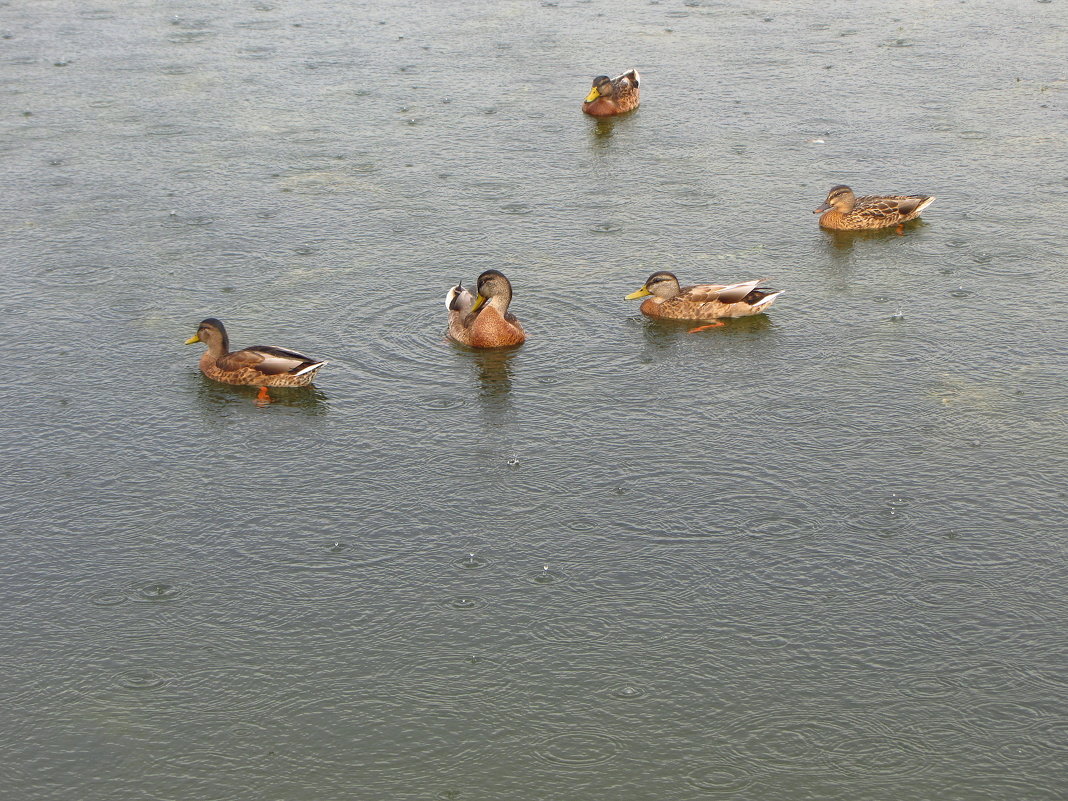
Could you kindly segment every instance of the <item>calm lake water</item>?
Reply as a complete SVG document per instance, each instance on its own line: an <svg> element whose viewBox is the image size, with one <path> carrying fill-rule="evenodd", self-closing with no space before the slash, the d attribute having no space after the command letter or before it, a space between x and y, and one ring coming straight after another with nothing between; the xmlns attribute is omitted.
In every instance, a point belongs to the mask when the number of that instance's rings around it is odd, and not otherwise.
<svg viewBox="0 0 1068 801"><path fill-rule="evenodd" d="M0 163L5 186L0 327L6 351L0 622L0 795L22 801L412 799L955 801L1054 801L1068 794L1068 592L1065 247L1068 192L1064 2L571 1L436 2L0 0ZM684 283L762 279L785 292L769 314L701 332L645 319L624 297L655 270L673 269ZM208 315L227 322L235 346L278 343L330 360L313 390L275 392L273 404L199 375L200 347L181 344ZM509 275L529 342L511 352L471 352L445 341L445 291L491 267ZM827 234L811 212L837 182L863 193L935 193L939 200L903 233ZM593 76L635 67L643 74L643 107L630 117L598 123L578 111Z"/></svg>

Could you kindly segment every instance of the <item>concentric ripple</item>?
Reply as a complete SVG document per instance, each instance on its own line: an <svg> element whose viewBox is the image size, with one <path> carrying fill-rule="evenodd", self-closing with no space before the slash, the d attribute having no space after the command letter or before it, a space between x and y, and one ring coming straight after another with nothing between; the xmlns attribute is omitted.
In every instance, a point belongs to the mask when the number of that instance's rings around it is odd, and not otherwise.
<svg viewBox="0 0 1068 801"><path fill-rule="evenodd" d="M119 605L125 603L130 600L128 593L122 590L109 588L97 591L90 596L89 601L93 606L102 607L107 607Z"/></svg>
<svg viewBox="0 0 1068 801"><path fill-rule="evenodd" d="M642 687L631 684L624 684L612 687L608 690L608 694L612 697L621 700L627 701L638 700L647 696L647 691Z"/></svg>
<svg viewBox="0 0 1068 801"><path fill-rule="evenodd" d="M471 595L458 595L449 598L442 602L443 606L450 609L465 610L473 610L482 607L485 603L483 599L477 596Z"/></svg>
<svg viewBox="0 0 1068 801"><path fill-rule="evenodd" d="M737 525L740 532L745 536L757 539L765 539L777 542L786 542L811 539L825 530L825 526L818 520L797 515L783 514L769 517L765 516L759 516L740 520Z"/></svg>
<svg viewBox="0 0 1068 801"><path fill-rule="evenodd" d="M532 749L534 756L550 764L573 766L586 766L604 763L616 757L620 750L620 744L615 738L602 732L586 730L562 733L549 738Z"/></svg>
<svg viewBox="0 0 1068 801"><path fill-rule="evenodd" d="M786 714L769 716L749 717L739 721L728 730L728 748L741 760L763 764L774 769L803 773L817 773L824 770L831 753L827 744L841 742L846 736L858 736L865 732L864 727L852 720L840 723L813 717Z"/></svg>
<svg viewBox="0 0 1068 801"><path fill-rule="evenodd" d="M907 671L896 677L895 684L902 693L910 697L926 699L946 699L960 693L963 689L959 683L940 673Z"/></svg>
<svg viewBox="0 0 1068 801"><path fill-rule="evenodd" d="M324 323L341 342L351 341L352 319L360 319L364 335L360 338L359 351L345 356L360 367L361 374L375 376L395 382L399 391L409 391L428 408L443 411L454 409L463 404L463 397L450 391L456 384L456 352L445 336L447 325L447 313L443 305L446 292L460 278L465 285L474 280L474 276L457 275L441 281L440 299L402 295L386 303L367 304L362 298L348 307L341 305Z"/></svg>
<svg viewBox="0 0 1068 801"><path fill-rule="evenodd" d="M723 763L704 766L691 771L686 776L687 783L703 793L714 794L736 793L748 787L754 781L751 773L738 765Z"/></svg>
<svg viewBox="0 0 1068 801"><path fill-rule="evenodd" d="M848 518L845 523L847 530L853 533L881 538L889 538L901 536L908 534L913 530L914 524L910 516L901 509L893 506L886 506L885 508L856 513Z"/></svg>
<svg viewBox="0 0 1068 801"><path fill-rule="evenodd" d="M533 635L542 641L558 643L588 643L605 639L618 627L611 618L577 614L553 617L536 622L532 628Z"/></svg>
<svg viewBox="0 0 1068 801"><path fill-rule="evenodd" d="M896 585L899 598L908 605L943 610L960 610L969 611L992 601L998 595L989 583L967 576L958 576L934 574L913 579Z"/></svg>
<svg viewBox="0 0 1068 801"><path fill-rule="evenodd" d="M902 777L915 774L928 767L929 755L919 744L910 739L898 735L864 733L843 738L830 746L825 756L830 765L839 772L853 777Z"/></svg>
<svg viewBox="0 0 1068 801"><path fill-rule="evenodd" d="M658 603L673 606L683 606L692 602L694 596L715 583L717 571L675 555L666 553L662 556L633 558L621 564L613 564L594 571L583 586L600 594L608 594L617 599L633 598L636 602L656 599Z"/></svg>
<svg viewBox="0 0 1068 801"><path fill-rule="evenodd" d="M793 553L784 553L767 559L757 568L751 571L750 576L754 581L775 589L776 595L800 599L829 598L846 593L853 599L873 595L880 591L888 577L892 576L898 571L892 566L874 563L864 554L845 554L834 552L817 551L806 554L805 558L799 558Z"/></svg>
<svg viewBox="0 0 1068 801"><path fill-rule="evenodd" d="M509 689L510 680L503 663L494 658L470 654L451 654L447 655L435 655L404 661L390 670L389 677L395 684L397 693L427 701L447 701L468 700L472 702L479 697L498 697Z"/></svg>
<svg viewBox="0 0 1068 801"><path fill-rule="evenodd" d="M376 540L364 537L334 541L324 544L321 540L313 541L304 536L287 532L283 534L262 534L240 554L246 558L267 564L274 568L322 571L353 570L365 568L416 555L426 547L417 537L401 539Z"/></svg>
<svg viewBox="0 0 1068 801"><path fill-rule="evenodd" d="M1032 705L1011 701L993 701L969 706L967 722L982 731L1015 731L1027 729L1041 719L1042 715L1041 711Z"/></svg>
<svg viewBox="0 0 1068 801"><path fill-rule="evenodd" d="M1036 741L1040 743L1045 747L1060 752L1068 752L1068 719L1059 719L1038 724L1033 732Z"/></svg>
<svg viewBox="0 0 1068 801"><path fill-rule="evenodd" d="M953 541L939 541L915 552L913 557L935 565L950 568L963 568L969 570L988 570L993 571L1021 565L1022 559L1018 544L992 531L953 529Z"/></svg>
<svg viewBox="0 0 1068 801"><path fill-rule="evenodd" d="M1064 801L1063 783L1043 782L1039 779L1020 775L1014 776L994 775L975 775L966 780L946 787L941 795L945 798L959 798L971 801L1006 801L1010 799L1024 801Z"/></svg>
<svg viewBox="0 0 1068 801"><path fill-rule="evenodd" d="M476 570L484 568L489 564L488 560L478 556L473 553L471 553L466 556L459 559L454 562L457 566L466 570Z"/></svg>
<svg viewBox="0 0 1068 801"><path fill-rule="evenodd" d="M557 584L568 580L568 575L562 571L545 566L541 569L531 573L527 576L527 580L532 583L540 585L548 585Z"/></svg>
<svg viewBox="0 0 1068 801"><path fill-rule="evenodd" d="M131 597L131 600L152 603L164 603L173 601L179 598L183 591L177 586L170 584L159 582L153 582L139 586Z"/></svg>
<svg viewBox="0 0 1068 801"><path fill-rule="evenodd" d="M116 675L112 679L113 683L120 688L132 690L152 690L161 687L168 682L166 678L150 670L130 670Z"/></svg>
<svg viewBox="0 0 1068 801"><path fill-rule="evenodd" d="M1052 766L1063 763L1064 753L1059 753L1042 740L1035 741L1020 739L1011 739L997 743L994 752L997 762L1003 765L1010 770L1016 770L1025 765L1032 769L1042 766Z"/></svg>

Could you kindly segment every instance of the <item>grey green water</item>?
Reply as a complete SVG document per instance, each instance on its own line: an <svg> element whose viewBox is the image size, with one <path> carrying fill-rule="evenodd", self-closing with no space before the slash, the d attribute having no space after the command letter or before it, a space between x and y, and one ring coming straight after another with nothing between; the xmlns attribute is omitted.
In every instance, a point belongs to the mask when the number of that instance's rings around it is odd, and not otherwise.
<svg viewBox="0 0 1068 801"><path fill-rule="evenodd" d="M1067 16L1064 2L783 2L740 0L426 2L3 0L0 4L0 133L4 468L0 480L0 797L26 801L308 799L902 801L1051 801L1068 797L1068 583L1065 277ZM256 405L255 391L210 383L195 370L200 348L181 345L207 315L225 320L236 345L281 344L332 360L314 387ZM674 269L685 283L765 278L785 292L768 315L701 332L645 320L623 297L655 270ZM509 274L529 343L509 353L471 353L444 340L446 289L491 267ZM903 234L828 235L810 212L836 182L864 192L934 193L939 200ZM596 123L577 110L593 75L636 67L643 75L643 108L625 119Z"/></svg>

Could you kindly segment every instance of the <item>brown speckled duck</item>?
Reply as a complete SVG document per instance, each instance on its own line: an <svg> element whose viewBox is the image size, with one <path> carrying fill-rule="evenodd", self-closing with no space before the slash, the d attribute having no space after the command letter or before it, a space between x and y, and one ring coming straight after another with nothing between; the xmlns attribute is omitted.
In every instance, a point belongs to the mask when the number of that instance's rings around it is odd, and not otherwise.
<svg viewBox="0 0 1068 801"><path fill-rule="evenodd" d="M768 287L757 287L762 279L731 285L698 285L681 287L674 273L662 271L651 274L642 288L626 296L627 300L650 296L641 304L640 311L649 317L688 320L715 320L721 318L742 317L762 313L770 307L781 291Z"/></svg>
<svg viewBox="0 0 1068 801"><path fill-rule="evenodd" d="M477 279L477 295L473 295L459 284L449 290L445 303L449 313L448 333L451 338L464 345L477 348L489 348L513 346L523 343L526 338L525 332L516 317L508 312L512 291L510 281L498 270L489 270L482 273Z"/></svg>
<svg viewBox="0 0 1068 801"><path fill-rule="evenodd" d="M582 108L584 113L597 117L611 116L631 111L639 107L639 74L634 68L612 80L604 74L593 79L592 89L585 99Z"/></svg>
<svg viewBox="0 0 1068 801"><path fill-rule="evenodd" d="M882 228L900 224L918 217L923 210L935 200L934 196L921 195L903 196L868 196L857 198L848 186L839 185L831 188L825 202L813 212L823 212L818 223L825 228L840 230L854 230Z"/></svg>
<svg viewBox="0 0 1068 801"><path fill-rule="evenodd" d="M195 335L184 344L205 343L207 348L199 363L200 369L205 376L221 383L266 387L296 387L310 385L318 370L326 364L294 351L272 346L254 346L230 353L228 336L222 322L214 318L208 318L201 322Z"/></svg>

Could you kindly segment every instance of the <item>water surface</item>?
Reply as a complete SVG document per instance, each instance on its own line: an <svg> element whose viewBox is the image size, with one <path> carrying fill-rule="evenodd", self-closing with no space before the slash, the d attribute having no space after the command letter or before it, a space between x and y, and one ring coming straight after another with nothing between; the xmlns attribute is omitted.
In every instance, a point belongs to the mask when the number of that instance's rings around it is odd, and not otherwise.
<svg viewBox="0 0 1068 801"><path fill-rule="evenodd" d="M844 4L749 2L241 3L16 0L0 3L0 137L6 192L0 325L7 353L0 599L0 781L22 799L520 799L1062 799L1068 735L1065 531L1065 271L1065 10L1062 2ZM237 346L274 342L332 360L315 386L257 406L254 391L211 383L195 370L199 349L181 344L207 315L224 319ZM701 332L647 320L624 297L660 268L693 282L763 278L786 291L769 314ZM473 353L444 340L444 292L490 267L508 273L530 341L512 352ZM811 212L837 182L868 192L934 193L939 200L903 233L823 233ZM636 67L643 73L642 109L617 121L586 120L577 109L593 75Z"/></svg>

